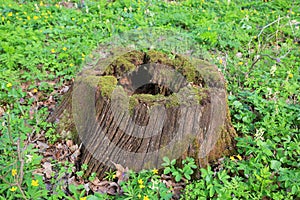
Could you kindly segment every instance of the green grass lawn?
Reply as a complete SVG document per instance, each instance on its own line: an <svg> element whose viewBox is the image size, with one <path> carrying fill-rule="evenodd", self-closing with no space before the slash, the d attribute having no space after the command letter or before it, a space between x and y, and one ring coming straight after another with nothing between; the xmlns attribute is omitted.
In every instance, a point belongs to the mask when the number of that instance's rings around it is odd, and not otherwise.
<svg viewBox="0 0 300 200"><path fill-rule="evenodd" d="M45 121L54 104L59 104L61 96L60 91L67 87L88 60L92 58L92 53L99 44L109 41L115 36L133 30L160 29L182 34L194 41L200 57L218 66L226 78L229 105L233 124L238 133L236 154L230 157L226 157L216 165L203 169L193 169L193 160L188 160L185 166L190 170L201 170L201 179L188 181L181 195L182 199L300 199L300 193L300 15L300 2L295 0L240 0L228 0L145 1L141 0L101 1L85 0L83 5L80 1L63 3L55 0L33 1L24 1L0 0L0 162L0 199L171 199L170 189L160 179L155 170L130 174L130 181L121 184L124 194L113 196L87 191L83 183L94 180L95 176L82 178L85 166L80 171L74 172L83 184L66 186L62 177L72 173L73 163L53 161L53 174L46 180L42 171L43 158L36 145L36 141L43 138L45 145L52 145L61 139L61 135L55 132L55 125ZM170 163L165 174L185 174ZM108 174L107 179L112 179L113 174Z"/></svg>

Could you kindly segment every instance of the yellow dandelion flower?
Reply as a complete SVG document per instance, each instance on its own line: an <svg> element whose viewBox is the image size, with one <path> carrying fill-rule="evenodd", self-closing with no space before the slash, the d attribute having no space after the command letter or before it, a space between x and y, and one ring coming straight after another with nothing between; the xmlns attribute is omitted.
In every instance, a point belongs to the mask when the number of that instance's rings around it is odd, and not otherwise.
<svg viewBox="0 0 300 200"><path fill-rule="evenodd" d="M55 53L56 52L55 49L51 49L51 53Z"/></svg>
<svg viewBox="0 0 300 200"><path fill-rule="evenodd" d="M64 52L65 51L68 49L65 47L62 48Z"/></svg>
<svg viewBox="0 0 300 200"><path fill-rule="evenodd" d="M149 197L147 195L143 197L143 200L149 200Z"/></svg>
<svg viewBox="0 0 300 200"><path fill-rule="evenodd" d="M220 58L219 63L222 64L223 62L222 58L221 60Z"/></svg>
<svg viewBox="0 0 300 200"><path fill-rule="evenodd" d="M9 190L13 192L17 190L17 187L13 187Z"/></svg>
<svg viewBox="0 0 300 200"><path fill-rule="evenodd" d="M32 18L29 16L27 16L27 20L30 20Z"/></svg>
<svg viewBox="0 0 300 200"><path fill-rule="evenodd" d="M17 174L17 170L16 169L12 169L11 174L13 175L11 176L16 176Z"/></svg>
<svg viewBox="0 0 300 200"><path fill-rule="evenodd" d="M289 78L293 78L293 74L291 72L288 76Z"/></svg>
<svg viewBox="0 0 300 200"><path fill-rule="evenodd" d="M80 200L86 200L88 198L86 197L81 197Z"/></svg>
<svg viewBox="0 0 300 200"><path fill-rule="evenodd" d="M32 91L33 93L37 93L38 91L35 87Z"/></svg>
<svg viewBox="0 0 300 200"><path fill-rule="evenodd" d="M235 160L234 156L230 156L230 160L234 161Z"/></svg>
<svg viewBox="0 0 300 200"><path fill-rule="evenodd" d="M243 62L238 62L238 65L243 65Z"/></svg>
<svg viewBox="0 0 300 200"><path fill-rule="evenodd" d="M158 170L156 168L152 170L153 175L154 174L158 174Z"/></svg>
<svg viewBox="0 0 300 200"><path fill-rule="evenodd" d="M7 83L6 86L8 88L12 87L12 84L11 83Z"/></svg>
<svg viewBox="0 0 300 200"><path fill-rule="evenodd" d="M139 185L140 189L146 188L145 187L145 185Z"/></svg>
<svg viewBox="0 0 300 200"><path fill-rule="evenodd" d="M40 17L37 16L34 16L33 19L36 20Z"/></svg>
<svg viewBox="0 0 300 200"><path fill-rule="evenodd" d="M72 67L75 65L72 63L70 63L69 66Z"/></svg>
<svg viewBox="0 0 300 200"><path fill-rule="evenodd" d="M141 186L143 183L144 183L142 179L139 179L138 182Z"/></svg>
<svg viewBox="0 0 300 200"><path fill-rule="evenodd" d="M38 180L32 180L31 185L35 187L39 186Z"/></svg>
<svg viewBox="0 0 300 200"><path fill-rule="evenodd" d="M242 157L238 154L236 157L240 160L242 160Z"/></svg>
<svg viewBox="0 0 300 200"><path fill-rule="evenodd" d="M10 12L8 13L8 17L10 17L14 15L12 14L14 13Z"/></svg>

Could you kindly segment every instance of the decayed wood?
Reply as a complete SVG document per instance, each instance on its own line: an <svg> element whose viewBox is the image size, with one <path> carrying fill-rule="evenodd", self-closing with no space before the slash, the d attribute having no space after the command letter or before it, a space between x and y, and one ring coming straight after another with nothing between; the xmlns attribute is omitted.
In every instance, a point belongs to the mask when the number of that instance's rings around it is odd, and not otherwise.
<svg viewBox="0 0 300 200"><path fill-rule="evenodd" d="M153 51L147 52L130 51L117 56L112 59L103 59L95 62L95 67L84 71L80 74L81 78L78 84L73 87L66 95L62 103L48 121L58 121L59 130L70 131L79 143L83 143L82 148L81 163L86 163L89 167L87 173L96 172L99 177L103 177L106 171L112 167L112 162L117 163L135 170L151 167L160 168L163 156L181 160L187 156L195 158L197 164L201 167L227 154L233 150L235 133L230 121L223 76L219 73L217 68L200 60L189 61L179 56L172 60L168 58L165 54ZM106 85L101 84L101 77L107 77L112 80L116 77L117 83L113 91L105 89ZM81 110L85 103L94 105L94 109L89 106ZM105 67L96 67L102 63L106 63ZM130 105L124 104L127 99ZM90 79L97 79L96 83ZM175 70L179 73L171 73ZM75 93L79 91L80 95ZM74 108L76 113L74 117Z"/></svg>

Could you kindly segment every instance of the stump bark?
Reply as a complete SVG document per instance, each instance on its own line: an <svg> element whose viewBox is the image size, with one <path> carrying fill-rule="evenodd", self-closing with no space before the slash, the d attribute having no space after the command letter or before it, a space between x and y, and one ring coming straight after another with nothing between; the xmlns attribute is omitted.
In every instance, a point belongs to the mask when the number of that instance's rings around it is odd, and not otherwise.
<svg viewBox="0 0 300 200"><path fill-rule="evenodd" d="M233 150L236 133L231 124L227 100L224 78L215 66L201 60L187 58L183 56L154 51L119 50L105 54L97 52L100 56L95 58L78 76L73 86L65 96L61 104L53 114L49 117L49 121L58 121L58 130L71 133L72 137L78 144L82 144L81 159L81 164L86 163L89 167L87 171L87 175L95 171L99 177L103 177L108 170L116 163L134 170L138 170L150 168L160 168L164 156L180 160L188 156L194 158L198 166L202 167L229 153Z"/></svg>

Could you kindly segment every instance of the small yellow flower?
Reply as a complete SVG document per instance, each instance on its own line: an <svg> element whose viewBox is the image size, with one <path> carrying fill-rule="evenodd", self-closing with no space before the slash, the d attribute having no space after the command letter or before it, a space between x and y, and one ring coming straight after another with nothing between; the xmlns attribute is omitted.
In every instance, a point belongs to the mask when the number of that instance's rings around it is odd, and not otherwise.
<svg viewBox="0 0 300 200"><path fill-rule="evenodd" d="M288 77L291 78L293 78L293 74L291 73L289 73Z"/></svg>
<svg viewBox="0 0 300 200"><path fill-rule="evenodd" d="M88 198L86 197L81 197L80 200L86 200Z"/></svg>
<svg viewBox="0 0 300 200"><path fill-rule="evenodd" d="M141 198L141 194L138 194L137 197L140 198Z"/></svg>
<svg viewBox="0 0 300 200"><path fill-rule="evenodd" d="M208 27L208 30L211 30L211 27Z"/></svg>
<svg viewBox="0 0 300 200"><path fill-rule="evenodd" d="M258 38L256 37L258 36L253 36L254 39Z"/></svg>
<svg viewBox="0 0 300 200"><path fill-rule="evenodd" d="M74 19L76 18L72 18L72 21L76 20Z"/></svg>
<svg viewBox="0 0 300 200"><path fill-rule="evenodd" d="M8 88L12 87L12 84L11 83L7 83L6 86Z"/></svg>
<svg viewBox="0 0 300 200"><path fill-rule="evenodd" d="M222 64L223 62L222 58L221 60L220 58L219 63Z"/></svg>
<svg viewBox="0 0 300 200"><path fill-rule="evenodd" d="M9 190L13 192L17 190L17 187L13 187Z"/></svg>
<svg viewBox="0 0 300 200"><path fill-rule="evenodd" d="M17 170L16 169L12 169L11 173L13 177L14 176L17 174Z"/></svg>
<svg viewBox="0 0 300 200"><path fill-rule="evenodd" d="M55 49L51 49L51 53L55 53L56 52Z"/></svg>
<svg viewBox="0 0 300 200"><path fill-rule="evenodd" d="M144 183L142 179L139 179L138 182L141 186L143 183Z"/></svg>
<svg viewBox="0 0 300 200"><path fill-rule="evenodd" d="M84 53L80 54L83 56L81 57L85 57L85 54Z"/></svg>
<svg viewBox="0 0 300 200"><path fill-rule="evenodd" d="M230 160L234 161L235 160L234 156L230 156Z"/></svg>
<svg viewBox="0 0 300 200"><path fill-rule="evenodd" d="M158 170L157 169L153 169L152 172L154 174L158 174Z"/></svg>
<svg viewBox="0 0 300 200"><path fill-rule="evenodd" d="M10 12L8 13L8 17L10 17L14 15L12 14L14 13Z"/></svg>
<svg viewBox="0 0 300 200"><path fill-rule="evenodd" d="M65 51L68 49L65 47L62 48L64 52Z"/></svg>
<svg viewBox="0 0 300 200"><path fill-rule="evenodd" d="M34 16L33 19L36 20L40 17L37 16Z"/></svg>
<svg viewBox="0 0 300 200"><path fill-rule="evenodd" d="M30 20L32 18L29 16L27 16L27 20Z"/></svg>
<svg viewBox="0 0 300 200"><path fill-rule="evenodd" d="M32 180L31 185L35 187L39 186L38 180Z"/></svg>
<svg viewBox="0 0 300 200"><path fill-rule="evenodd" d="M37 93L38 91L35 87L32 91L33 93Z"/></svg>
<svg viewBox="0 0 300 200"><path fill-rule="evenodd" d="M243 65L243 62L238 62L238 65Z"/></svg>
<svg viewBox="0 0 300 200"><path fill-rule="evenodd" d="M143 184L139 185L140 189L146 188L145 187L145 185L141 185Z"/></svg>
<svg viewBox="0 0 300 200"><path fill-rule="evenodd" d="M149 198L146 194L146 196L144 196L143 200L149 200Z"/></svg>
<svg viewBox="0 0 300 200"><path fill-rule="evenodd" d="M72 63L70 63L69 66L72 67L75 65Z"/></svg>
<svg viewBox="0 0 300 200"><path fill-rule="evenodd" d="M242 160L242 157L238 154L236 157L240 160Z"/></svg>
<svg viewBox="0 0 300 200"><path fill-rule="evenodd" d="M81 58L84 62L85 58L84 57Z"/></svg>

